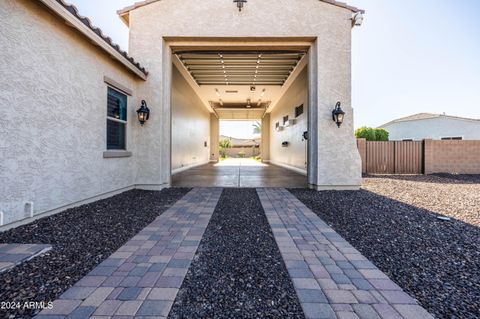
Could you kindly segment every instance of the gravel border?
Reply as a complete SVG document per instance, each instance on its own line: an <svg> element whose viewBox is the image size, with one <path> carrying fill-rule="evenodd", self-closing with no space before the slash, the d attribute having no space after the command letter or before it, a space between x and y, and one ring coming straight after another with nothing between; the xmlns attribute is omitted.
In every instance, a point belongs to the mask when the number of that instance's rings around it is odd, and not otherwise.
<svg viewBox="0 0 480 319"><path fill-rule="evenodd" d="M439 213L414 206L415 201L428 201L431 195L431 201L440 199L437 193L439 187L432 183L437 177L431 177L427 180L423 177L417 177L421 182L429 181L429 184L417 185L413 183L411 191L404 191L407 186L405 181L391 185L392 181L387 178L375 178L366 181L367 188L395 193L396 198L401 198L412 205L366 190L354 191L332 191L318 192L311 190L289 189L293 194L370 260L408 293L418 299L422 306L439 318L480 318L480 227L454 219L446 222L435 218ZM441 201L436 204L444 210L448 203ZM453 183L449 192L454 192L459 187ZM450 209L457 208L456 203L450 203ZM460 179L464 182L470 179L464 176ZM428 192L427 197L415 197ZM415 181L414 177L409 177L408 182ZM478 201L474 206L480 208Z"/></svg>
<svg viewBox="0 0 480 319"><path fill-rule="evenodd" d="M46 217L23 226L0 233L0 243L26 243L49 244L53 246L52 250L45 254L22 264L0 275L0 301L11 302L42 301L46 302L54 300L124 244L187 193L190 189L170 188L158 192L150 191L132 190L113 197L67 210L61 213ZM40 310L9 310L8 314L0 312L0 317L13 318L28 318L34 316Z"/></svg>
<svg viewBox="0 0 480 319"><path fill-rule="evenodd" d="M224 189L209 224L170 313L168 318L305 318L292 283L255 189Z"/></svg>

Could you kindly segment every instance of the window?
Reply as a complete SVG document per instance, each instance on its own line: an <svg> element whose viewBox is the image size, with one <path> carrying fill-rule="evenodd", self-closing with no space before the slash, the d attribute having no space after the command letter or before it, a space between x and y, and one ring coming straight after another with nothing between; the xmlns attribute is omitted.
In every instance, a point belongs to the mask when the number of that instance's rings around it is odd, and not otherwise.
<svg viewBox="0 0 480 319"><path fill-rule="evenodd" d="M463 140L463 137L442 137L441 140Z"/></svg>
<svg viewBox="0 0 480 319"><path fill-rule="evenodd" d="M107 113L107 150L126 150L126 137L127 115L127 96L124 94L109 87L108 88Z"/></svg>
<svg viewBox="0 0 480 319"><path fill-rule="evenodd" d="M283 119L283 125L284 125L288 122L289 118L289 116L284 116Z"/></svg>
<svg viewBox="0 0 480 319"><path fill-rule="evenodd" d="M280 123L278 122L276 122L275 127L277 130L280 126Z"/></svg>
<svg viewBox="0 0 480 319"><path fill-rule="evenodd" d="M304 110L304 106L303 104L295 108L295 117L297 118L301 115L303 114Z"/></svg>

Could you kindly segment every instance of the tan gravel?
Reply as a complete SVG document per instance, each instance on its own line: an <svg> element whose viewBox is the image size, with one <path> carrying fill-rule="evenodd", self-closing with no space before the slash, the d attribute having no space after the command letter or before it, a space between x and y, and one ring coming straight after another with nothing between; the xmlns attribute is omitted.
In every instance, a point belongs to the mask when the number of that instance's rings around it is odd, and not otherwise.
<svg viewBox="0 0 480 319"><path fill-rule="evenodd" d="M459 176L451 175L431 175L427 176L419 175L414 175L402 176L397 175L393 176L371 176L364 179L363 189L401 202L407 204L430 211L430 212L456 219L472 225L480 227L480 175L463 175Z"/></svg>

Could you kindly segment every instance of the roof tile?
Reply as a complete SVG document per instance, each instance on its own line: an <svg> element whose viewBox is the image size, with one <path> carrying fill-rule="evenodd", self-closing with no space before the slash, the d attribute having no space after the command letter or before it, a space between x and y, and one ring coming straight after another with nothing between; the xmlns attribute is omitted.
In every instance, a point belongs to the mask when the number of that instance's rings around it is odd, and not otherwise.
<svg viewBox="0 0 480 319"><path fill-rule="evenodd" d="M103 34L103 31L99 28L94 26L88 18L80 15L78 9L73 5L67 3L63 0L55 0L62 6L75 17L96 34L104 41L118 52L135 66L139 70L146 75L148 75L148 71L137 62L133 58L129 56L127 52L121 49L118 44L113 43L111 38Z"/></svg>

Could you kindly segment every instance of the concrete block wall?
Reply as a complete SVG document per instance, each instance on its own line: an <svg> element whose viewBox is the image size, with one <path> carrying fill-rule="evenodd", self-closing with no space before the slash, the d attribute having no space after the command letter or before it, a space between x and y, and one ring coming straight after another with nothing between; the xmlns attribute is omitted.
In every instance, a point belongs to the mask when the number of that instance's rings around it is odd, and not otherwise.
<svg viewBox="0 0 480 319"><path fill-rule="evenodd" d="M474 141L460 141L454 140L450 141L424 140L425 154L425 174L441 173L464 174L480 174L480 140Z"/></svg>

